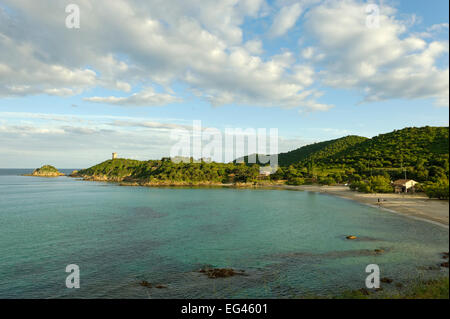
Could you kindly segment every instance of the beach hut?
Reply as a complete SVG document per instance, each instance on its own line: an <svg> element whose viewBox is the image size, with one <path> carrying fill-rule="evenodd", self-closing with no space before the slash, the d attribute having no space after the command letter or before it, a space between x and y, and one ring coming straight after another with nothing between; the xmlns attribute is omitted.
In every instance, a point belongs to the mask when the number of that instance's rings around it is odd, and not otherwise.
<svg viewBox="0 0 450 319"><path fill-rule="evenodd" d="M411 179L400 179L393 182L395 193L414 193L415 191L415 185L419 183Z"/></svg>

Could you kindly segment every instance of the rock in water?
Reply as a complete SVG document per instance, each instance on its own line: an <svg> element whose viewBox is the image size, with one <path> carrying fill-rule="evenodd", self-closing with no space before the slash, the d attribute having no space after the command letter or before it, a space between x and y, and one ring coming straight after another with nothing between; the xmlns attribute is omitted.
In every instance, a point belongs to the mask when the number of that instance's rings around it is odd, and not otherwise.
<svg viewBox="0 0 450 319"><path fill-rule="evenodd" d="M246 274L242 271L235 271L234 269L228 268L204 268L199 270L200 273L203 273L208 276L208 278L214 279L217 278L226 278L231 277L237 275L245 276Z"/></svg>
<svg viewBox="0 0 450 319"><path fill-rule="evenodd" d="M64 176L65 174L59 172L54 166L49 165L45 165L40 168L34 170L32 174L27 176L46 177L55 177Z"/></svg>
<svg viewBox="0 0 450 319"><path fill-rule="evenodd" d="M163 289L167 288L167 286L159 284L154 287L158 289Z"/></svg>
<svg viewBox="0 0 450 319"><path fill-rule="evenodd" d="M152 284L145 280L143 280L138 284L140 285L147 288L152 288Z"/></svg>

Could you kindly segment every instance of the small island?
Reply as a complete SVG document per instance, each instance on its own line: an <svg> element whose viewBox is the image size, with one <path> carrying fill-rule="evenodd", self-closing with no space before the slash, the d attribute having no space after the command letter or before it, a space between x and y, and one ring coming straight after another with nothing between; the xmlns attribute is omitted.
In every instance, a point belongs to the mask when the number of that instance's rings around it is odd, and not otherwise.
<svg viewBox="0 0 450 319"><path fill-rule="evenodd" d="M65 174L59 172L54 166L49 165L45 165L40 168L35 169L32 174L26 174L23 176L47 177L54 177L65 176Z"/></svg>

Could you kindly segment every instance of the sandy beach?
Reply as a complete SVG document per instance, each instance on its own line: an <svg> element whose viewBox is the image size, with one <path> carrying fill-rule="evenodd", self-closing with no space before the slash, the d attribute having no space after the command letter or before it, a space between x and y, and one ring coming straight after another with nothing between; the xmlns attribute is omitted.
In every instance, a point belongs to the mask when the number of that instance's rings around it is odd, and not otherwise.
<svg viewBox="0 0 450 319"><path fill-rule="evenodd" d="M449 227L449 200L444 200L430 199L422 194L407 195L401 194L368 194L352 191L346 186L329 186L307 185L295 186L281 185L276 187L287 189L294 189L322 193L336 196L356 201L365 204L377 207L414 218L419 219L437 224L448 229ZM380 203L377 202L380 198Z"/></svg>

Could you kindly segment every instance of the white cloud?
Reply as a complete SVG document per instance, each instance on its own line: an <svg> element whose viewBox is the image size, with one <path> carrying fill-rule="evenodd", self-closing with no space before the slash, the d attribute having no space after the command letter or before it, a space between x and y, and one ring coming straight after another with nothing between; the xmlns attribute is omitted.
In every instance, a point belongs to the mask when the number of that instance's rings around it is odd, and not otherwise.
<svg viewBox="0 0 450 319"><path fill-rule="evenodd" d="M301 55L302 53L303 58L307 59L311 59L314 55L315 52L313 47L308 47L304 49L303 48Z"/></svg>
<svg viewBox="0 0 450 319"><path fill-rule="evenodd" d="M319 84L340 88L357 89L366 94L365 101L375 101L394 98L434 98L438 104L448 104L448 67L439 67L436 61L448 52L448 42L436 41L407 31L413 22L397 20L394 9L384 4L382 10L380 29L365 28L365 3L350 0L332 1L305 0L301 1L280 0L275 4L280 9L274 17L270 32L274 36L286 35L306 9L304 34L316 42L300 49L300 54L284 50L282 54L270 55L263 51L264 43L253 34L251 40L244 42L243 24L247 20L265 18L271 11L265 0L171 0L163 1L115 0L82 0L78 1L81 11L81 29L71 30L64 27L65 7L70 1L51 1L3 0L0 9L0 97L45 94L60 96L75 95L97 87L126 92L136 91L139 87L163 87L166 93L145 90L125 97L118 93L106 97L96 96L86 98L90 102L147 106L162 105L180 101L173 89L175 83L187 86L187 90L215 105L238 104L319 110L329 109L319 99L322 93ZM430 26L427 32L432 33L448 29L448 24Z"/></svg>
<svg viewBox="0 0 450 319"><path fill-rule="evenodd" d="M435 24L428 28L427 27L427 31L434 32L438 32L447 31L448 33L449 27L449 23L442 23L440 24Z"/></svg>
<svg viewBox="0 0 450 319"><path fill-rule="evenodd" d="M39 59L43 54L32 45L27 43L22 43L1 33L0 28L0 97L5 96L20 96L32 94L45 93L51 95L64 96L76 94L89 87L95 86L97 82L97 76L95 72L86 68L70 68L57 63L45 62Z"/></svg>
<svg viewBox="0 0 450 319"><path fill-rule="evenodd" d="M263 53L263 45L262 41L258 40L249 40L251 41L247 41L244 46L247 51L251 54L255 55L259 55Z"/></svg>
<svg viewBox="0 0 450 319"><path fill-rule="evenodd" d="M117 97L113 96L105 97L94 97L84 98L85 102L86 101L97 103L102 103L119 105L124 106L161 106L181 101L181 99L169 94L160 93L156 93L153 88L148 88L140 92L135 93L127 97Z"/></svg>
<svg viewBox="0 0 450 319"><path fill-rule="evenodd" d="M449 73L448 64L442 67L438 67L438 59L448 53L448 41L437 41L427 42L416 35L408 33L409 22L396 19L395 10L387 5L382 6L379 28L366 28L366 4L358 1L348 0L345 1L327 1L322 5L311 9L306 15L306 26L310 36L316 41L315 49L318 54L324 54L324 60L316 66L323 68L321 74L324 84L334 87L352 89L357 89L365 94L364 101L370 102L391 99L416 99L429 98L434 99L437 105L448 105L449 87L448 77Z"/></svg>
<svg viewBox="0 0 450 319"><path fill-rule="evenodd" d="M279 12L275 17L269 33L272 37L276 37L284 35L287 31L293 27L302 13L303 11L300 3L294 3L294 4L282 7Z"/></svg>
<svg viewBox="0 0 450 319"><path fill-rule="evenodd" d="M188 89L215 105L230 104L243 104L284 107L310 108L317 104L306 84L313 82L300 80L290 72L298 66L291 54L261 57L263 45L260 40L252 40L244 43L242 25L246 18L255 19L268 15L269 9L264 0L227 0L223 1L177 0L150 2L134 0L99 1L83 0L78 1L81 11L81 29L69 30L62 25L65 1L58 2L43 0L38 3L24 0L4 0L10 14L3 11L0 23L0 35L9 42L2 52L17 52L21 45L28 47L27 51L11 57L0 54L0 73L8 73L8 83L0 94L5 95L49 94L62 95L78 94L89 88L100 87L128 92L137 87L151 87L159 84L170 93L174 82L188 84ZM126 97L89 97L87 101L125 105L158 105L177 101L174 94L169 95L145 91ZM21 69L26 79L11 71ZM34 62L24 64L24 60Z"/></svg>
<svg viewBox="0 0 450 319"><path fill-rule="evenodd" d="M431 38L437 35L444 33L446 33L448 38L449 26L449 24L447 23L442 23L438 24L435 24L427 28L425 32L423 32L417 33L417 36L424 38Z"/></svg>

